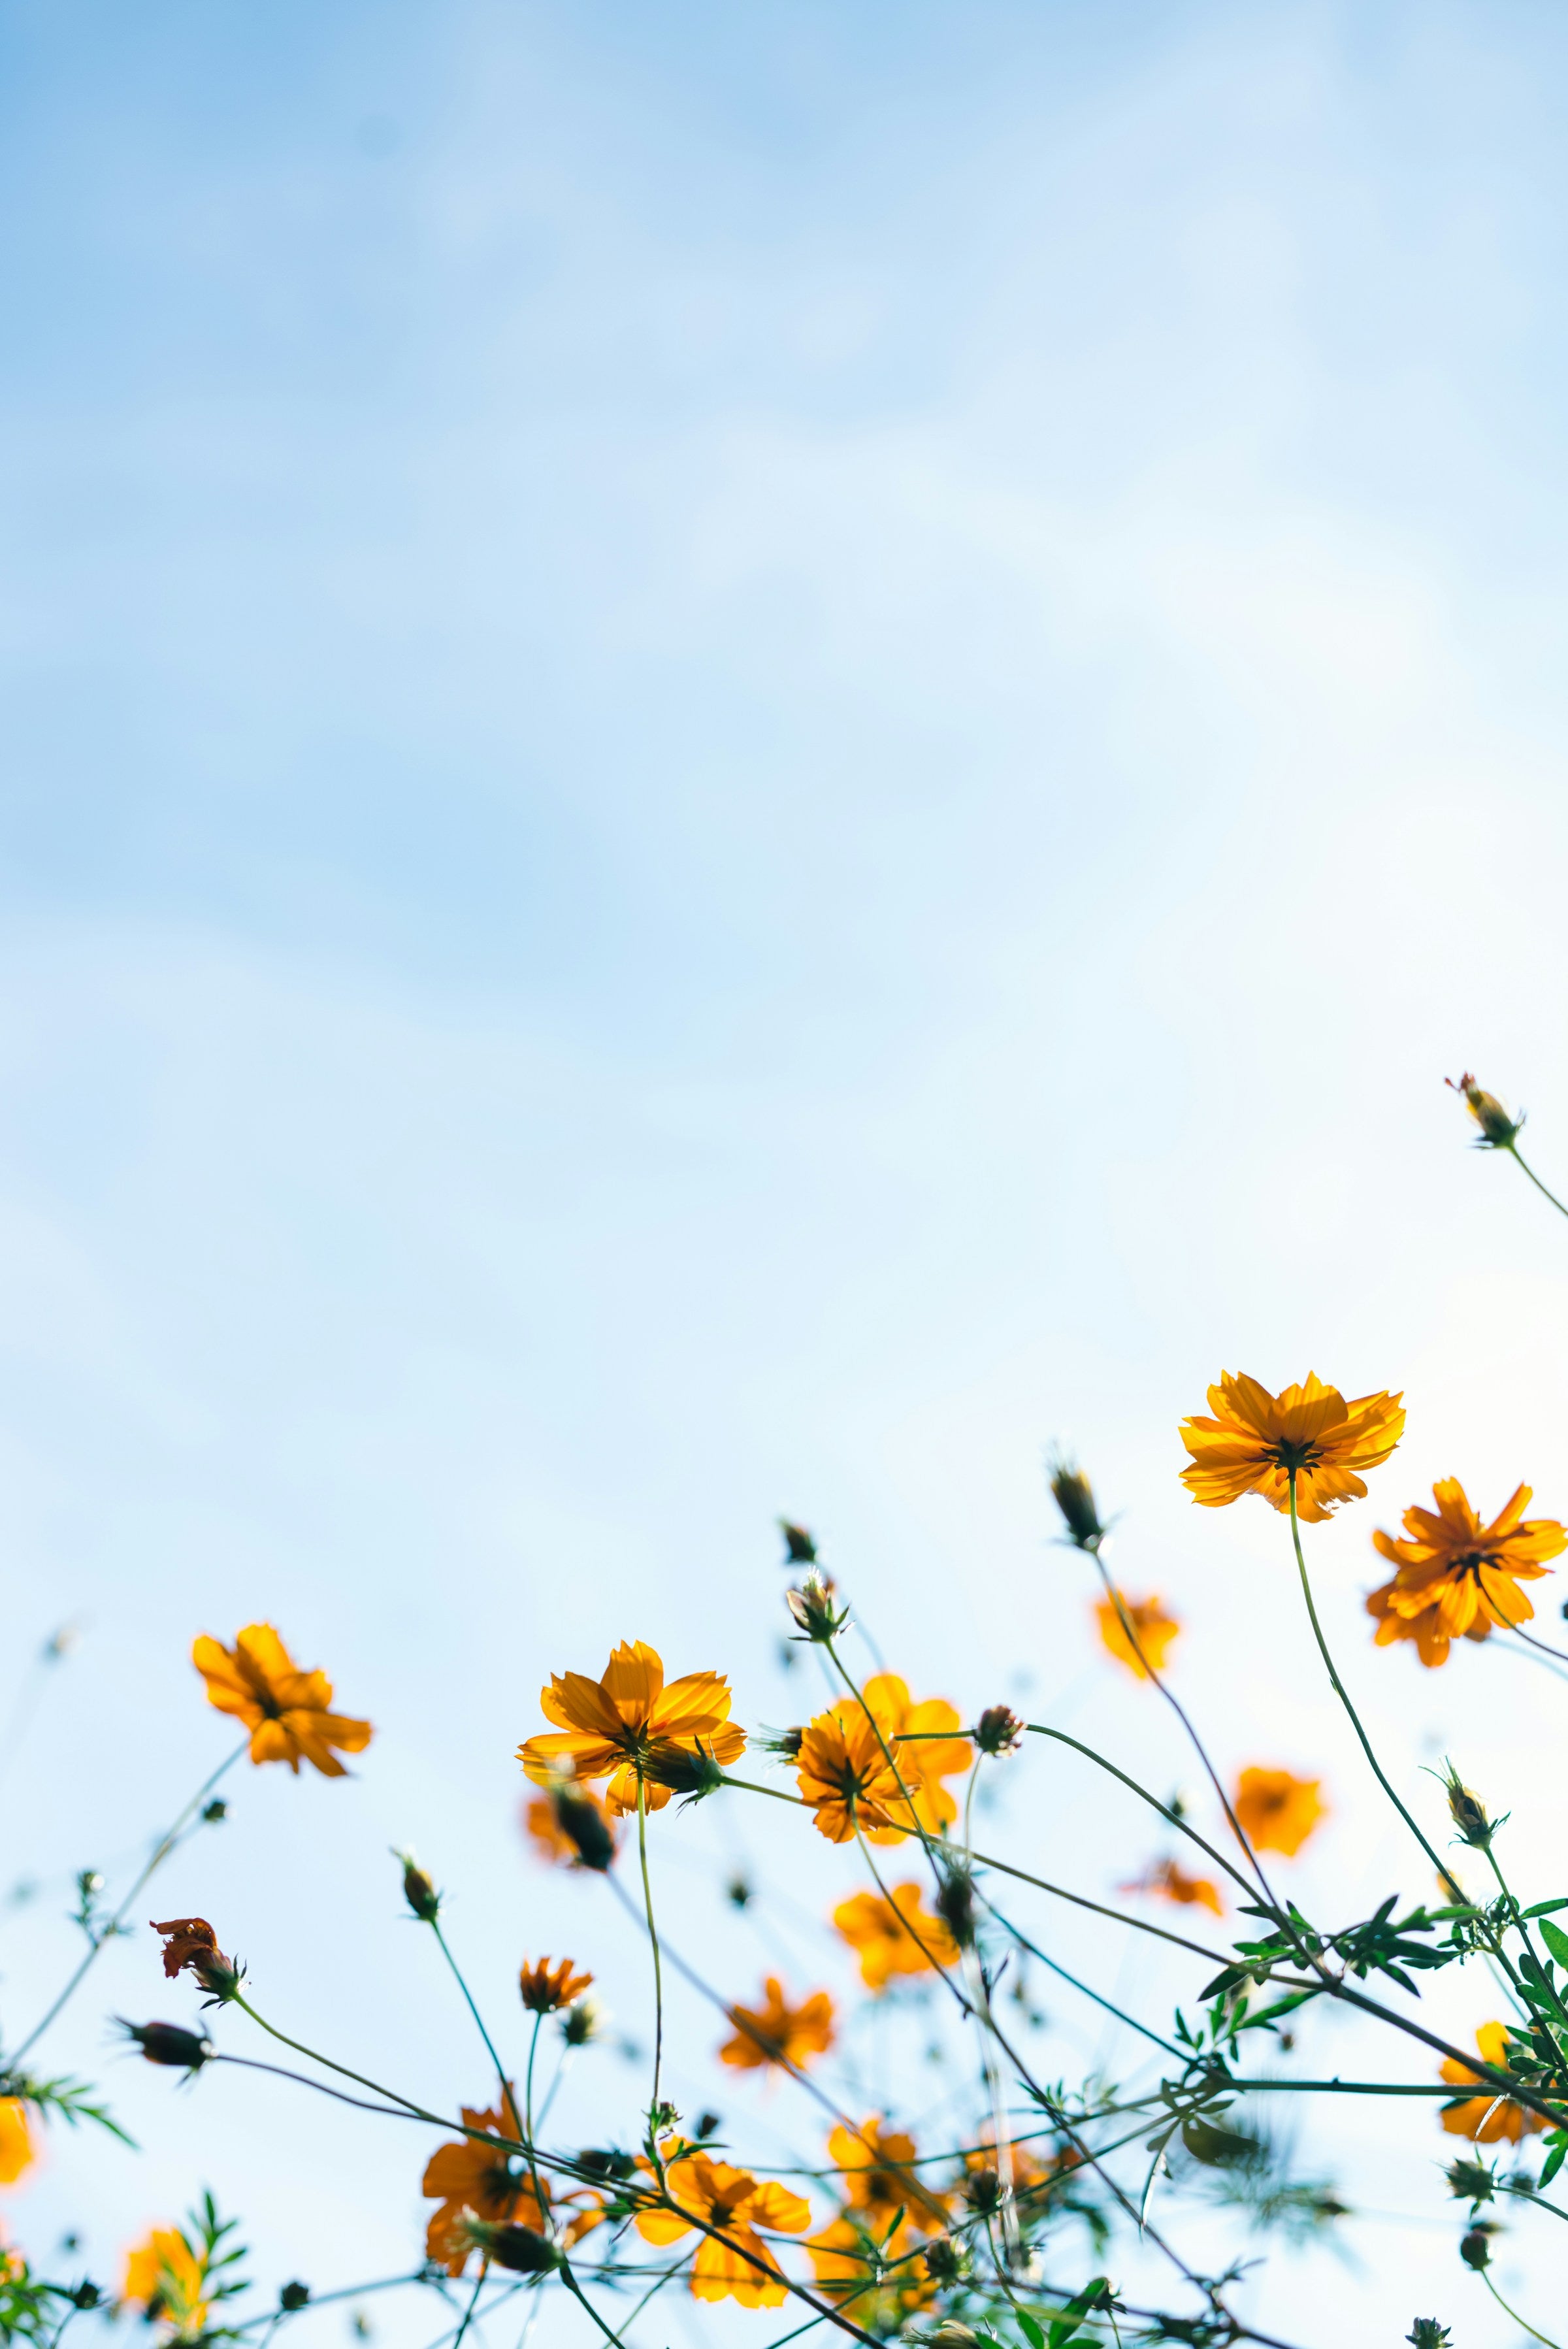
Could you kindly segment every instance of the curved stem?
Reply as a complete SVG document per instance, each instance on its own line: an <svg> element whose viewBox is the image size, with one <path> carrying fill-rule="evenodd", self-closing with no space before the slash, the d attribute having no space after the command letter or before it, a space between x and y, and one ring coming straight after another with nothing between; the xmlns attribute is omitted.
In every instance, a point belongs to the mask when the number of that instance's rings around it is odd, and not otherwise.
<svg viewBox="0 0 1568 2349"><path fill-rule="evenodd" d="M1544 2349L1558 2349L1558 2344L1530 2324L1504 2301L1492 2281L1489 2271L1484 2268L1479 2271L1495 2301L1511 2321L1532 2339L1544 2344Z"/></svg>
<svg viewBox="0 0 1568 2349"><path fill-rule="evenodd" d="M1504 1145L1521 1169L1532 1183L1558 1212L1568 1217L1568 1207L1539 1178L1519 1153L1514 1143Z"/></svg>
<svg viewBox="0 0 1568 2349"><path fill-rule="evenodd" d="M1088 1744L1056 1728L1028 1722L1026 1731L1058 1741L1074 1749L1124 1785L1197 1847L1252 1898L1255 1888L1233 1864L1186 1822L1179 1814L1160 1800L1122 1770Z"/></svg>
<svg viewBox="0 0 1568 2349"><path fill-rule="evenodd" d="M100 1930L88 1951L51 2006L6 2060L15 2067L60 2013L85 1978L107 1940L116 1936L153 1874L173 1849L185 1827L230 1769L250 1749L248 1736L204 1782L159 1843L108 1925Z"/></svg>
<svg viewBox="0 0 1568 2349"><path fill-rule="evenodd" d="M646 1816L645 1784L639 1773L637 1797L638 1847L646 1922L652 1955L655 2004L655 2040L650 2126L650 2147L663 2184L662 2160L657 2145L662 2065L663 2007L661 1951L653 1907L645 1835Z"/></svg>
<svg viewBox="0 0 1568 2349"><path fill-rule="evenodd" d="M496 2072L503 2108L511 2113L512 2124L525 2141L531 2141L531 2130L523 2128L518 2114L514 2095L492 2041L464 1977L441 1930L438 1918L431 1917L428 1922L448 1965L461 1992Z"/></svg>

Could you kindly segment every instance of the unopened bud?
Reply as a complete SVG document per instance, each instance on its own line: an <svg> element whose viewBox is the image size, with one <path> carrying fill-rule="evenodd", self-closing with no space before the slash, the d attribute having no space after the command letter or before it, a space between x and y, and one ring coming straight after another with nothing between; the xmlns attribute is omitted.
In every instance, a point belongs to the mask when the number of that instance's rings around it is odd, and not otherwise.
<svg viewBox="0 0 1568 2349"><path fill-rule="evenodd" d="M1452 1764L1448 1763L1445 1782L1450 1817L1462 1840L1474 1848L1488 1849L1497 1827L1504 1822L1491 1820L1481 1799L1470 1789L1464 1785Z"/></svg>
<svg viewBox="0 0 1568 2349"><path fill-rule="evenodd" d="M562 2255L554 2244L536 2230L517 2221L491 2222L479 2218L470 2210L465 2209L460 2217L462 2228L470 2243L497 2266L523 2274L546 2274L560 2268Z"/></svg>
<svg viewBox="0 0 1568 2349"><path fill-rule="evenodd" d="M310 2287L303 2282L294 2281L284 2284L279 2289L279 2307L287 2313L297 2313L307 2305L311 2297Z"/></svg>
<svg viewBox="0 0 1568 2349"><path fill-rule="evenodd" d="M1466 2263L1477 2271L1484 2271L1490 2263L1490 2255L1488 2231L1480 2226L1470 2229L1461 2238L1459 2246L1460 2255Z"/></svg>
<svg viewBox="0 0 1568 2349"><path fill-rule="evenodd" d="M655 1744L645 1763L645 1773L649 1781L696 1802L716 1792L725 1784L724 1773L711 1754L704 1751L698 1744L691 1750L673 1742Z"/></svg>
<svg viewBox="0 0 1568 2349"><path fill-rule="evenodd" d="M1026 1724L1007 1704L989 1706L981 1713L975 1727L975 1742L981 1752L995 1756L1009 1754L1016 1750L1021 1744Z"/></svg>
<svg viewBox="0 0 1568 2349"><path fill-rule="evenodd" d="M440 1897L428 1873L419 1867L411 1851L394 1849L393 1856L402 1864L404 1895L409 1909L418 1920L432 1924L437 1921L440 1906Z"/></svg>
<svg viewBox="0 0 1568 2349"><path fill-rule="evenodd" d="M972 1877L965 1867L951 1863L944 1867L935 1896L935 1909L960 1949L971 1948L975 1939L975 1900Z"/></svg>
<svg viewBox="0 0 1568 2349"><path fill-rule="evenodd" d="M962 2279L967 2265L966 2256L962 2247L950 2237L944 2234L924 2246L923 2257L927 2276L936 2285L949 2285Z"/></svg>
<svg viewBox="0 0 1568 2349"><path fill-rule="evenodd" d="M1512 1120L1498 1099L1479 1086L1472 1074L1467 1071L1458 1081L1445 1080L1449 1088L1463 1096L1470 1113L1481 1129L1481 1138L1477 1146L1497 1148L1511 1148L1524 1122L1523 1114L1517 1120Z"/></svg>
<svg viewBox="0 0 1568 2349"><path fill-rule="evenodd" d="M590 1796L564 1785L552 1789L551 1797L558 1826L576 1850L580 1863L592 1871L607 1872L616 1854L615 1836L601 1806Z"/></svg>
<svg viewBox="0 0 1568 2349"><path fill-rule="evenodd" d="M977 2169L969 2177L965 2189L965 2199L978 2216L989 2216L997 2209L1001 2198L1001 2182L997 2170L986 2164Z"/></svg>
<svg viewBox="0 0 1568 2349"><path fill-rule="evenodd" d="M786 1545L786 1565L815 1565L818 1555L815 1540L809 1531L799 1524L781 1518L778 1522Z"/></svg>
<svg viewBox="0 0 1568 2349"><path fill-rule="evenodd" d="M1438 2320L1429 2318L1415 2318L1411 2332L1404 2337L1413 2349L1449 2349L1451 2336L1449 2329Z"/></svg>
<svg viewBox="0 0 1568 2349"><path fill-rule="evenodd" d="M201 2034L174 2024L157 2022L139 2025L117 2018L128 2039L133 2043L146 2060L153 2064L196 2073L216 2054L215 2046Z"/></svg>
<svg viewBox="0 0 1568 2349"><path fill-rule="evenodd" d="M72 2306L80 2311L90 2311L99 2306L104 2296L99 2287L93 2282L84 2279L68 2295Z"/></svg>
<svg viewBox="0 0 1568 2349"><path fill-rule="evenodd" d="M1049 1488L1064 1520L1070 1543L1090 1553L1097 1551L1106 1532L1099 1520L1090 1483L1084 1472L1065 1454L1057 1451L1047 1460Z"/></svg>
<svg viewBox="0 0 1568 2349"><path fill-rule="evenodd" d="M763 1749L790 1762L798 1760L803 1744L804 1731L799 1727L789 1727L776 1735L763 1739Z"/></svg>
<svg viewBox="0 0 1568 2349"><path fill-rule="evenodd" d="M585 2045L603 2036L608 2023L608 2016L598 2001L589 1995L578 2000L560 2014L560 2027L567 2045L573 2047Z"/></svg>

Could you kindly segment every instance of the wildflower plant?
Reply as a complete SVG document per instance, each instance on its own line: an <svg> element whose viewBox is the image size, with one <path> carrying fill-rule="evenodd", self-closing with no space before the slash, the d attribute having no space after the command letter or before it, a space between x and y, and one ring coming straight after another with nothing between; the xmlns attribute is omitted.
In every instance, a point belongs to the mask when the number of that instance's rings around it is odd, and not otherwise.
<svg viewBox="0 0 1568 2349"><path fill-rule="evenodd" d="M1568 2202L1553 2189L1568 2155L1568 1889L1513 1887L1505 1873L1508 1816L1448 1762L1418 1817L1354 1705L1320 1614L1309 1561L1314 1527L1367 1499L1405 1433L1402 1395L1222 1372L1180 1429L1186 1491L1205 1510L1264 1499L1281 1565L1300 1588L1302 1687L1330 1687L1361 1779L1305 1754L1219 1758L1172 1682L1195 1638L1163 1597L1125 1590L1112 1569L1113 1529L1082 1466L1060 1453L1047 1466L1067 1565L1130 1702L1161 1705L1201 1794L1167 1796L1061 1720L1028 1720L986 1690L916 1696L895 1663L856 1670L851 1608L802 1525L779 1520L788 1574L779 1627L822 1693L787 1731L742 1726L728 1674L706 1660L674 1676L649 1640L622 1640L596 1678L574 1666L569 1618L534 1720L508 1725L523 1774L522 1829L535 1857L586 1888L571 1941L540 1919L506 2013L482 2009L448 1939L444 1879L404 1849L388 1876L388 1909L426 1935L473 2046L472 2071L440 2095L412 2094L396 2045L361 2072L340 2060L328 2022L281 2013L232 1951L244 1920L148 1919L147 1887L170 1854L225 1824L228 1773L284 1762L312 1801L372 1747L373 1731L263 1623L192 1652L208 1702L243 1731L116 1899L95 1870L75 1879L80 1955L41 2016L0 2045L0 2191L27 2174L45 2132L122 2130L96 2089L40 2070L38 2049L110 1940L152 1922L162 1953L146 1977L202 1993L201 2025L119 2018L119 2044L170 2075L199 2150L204 2080L217 2064L281 2077L329 2130L339 2105L397 2120L426 2215L393 2289L429 2297L432 2340L453 2344L508 2308L527 2326L548 2294L564 2338L654 2349L670 2332L662 2296L788 2315L765 2349L810 2334L965 2349L1169 2343L1329 2349L1307 2302L1288 2338L1254 2321L1252 2266L1335 2234L1348 2209L1333 2178L1296 2168L1291 2113L1387 2096L1429 2158L1433 2214L1454 2233L1404 2339L1439 2349L1483 2292L1534 2339L1551 2343L1551 2287L1528 2318L1501 2299L1491 2247L1502 2224L1545 2265ZM1370 1667L1480 1665L1537 1638L1531 1596L1568 1544L1523 1485L1488 1519L1452 1476L1367 1543L1387 1576L1354 1619ZM0 2234L0 2338L54 2344L67 2323L135 2309L160 2342L271 2341L343 2282L292 2281L262 2307L234 2228L209 2193L186 2220L150 2227L113 2285L50 2267ZM811 1952L776 1934L759 1973L725 1980L665 1891L665 1857L693 1805L759 1806L770 1860L787 1875L793 1849L841 1872ZM1140 1820L1140 1844L1094 1884L1057 1883L994 1847L992 1795L1073 1754ZM645 1962L648 2035L614 2142L584 2144L571 2069L614 2042L593 1984L613 1937L629 1933ZM1429 1894L1388 1890L1362 1915L1308 1900L1294 1863L1364 1799L1387 1803ZM1074 1973L1055 1923L1065 1905L1090 1913L1184 1970L1173 2007ZM1140 2053L1121 2076L1047 2068L1039 1981L1130 2034ZM874 2099L864 2088L866 2044L892 2023L927 2034L949 2085L934 2101L895 2067ZM677 2109L669 2088L701 2062L769 2103L768 2128ZM1353 2014L1387 2058L1354 2078L1310 2061L1315 2015ZM1467 1075L1459 1090L1487 1150L1517 1158L1521 1123ZM675 1973L707 2005L711 2038L674 2054L665 1991ZM768 1878L731 1863L716 1889L768 1935ZM1457 2039L1441 2018L1468 1999L1471 2019Z"/></svg>

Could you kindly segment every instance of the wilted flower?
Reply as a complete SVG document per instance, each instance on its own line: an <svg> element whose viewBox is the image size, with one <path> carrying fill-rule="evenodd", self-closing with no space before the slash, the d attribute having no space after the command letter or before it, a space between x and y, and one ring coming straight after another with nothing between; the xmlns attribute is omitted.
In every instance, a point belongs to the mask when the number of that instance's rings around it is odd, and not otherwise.
<svg viewBox="0 0 1568 2349"><path fill-rule="evenodd" d="M167 1979L175 1979L181 1971L189 1970L210 1996L205 2003L223 2003L235 1997L245 1970L218 1950L214 1929L205 1919L190 1918L151 1923L151 1929L164 1938L163 1968Z"/></svg>
<svg viewBox="0 0 1568 2349"><path fill-rule="evenodd" d="M1476 1147L1511 1149L1525 1120L1522 1112L1518 1120L1511 1119L1499 1100L1478 1085L1472 1074L1467 1071L1458 1080L1444 1080L1449 1087L1462 1096L1471 1115L1481 1130Z"/></svg>
<svg viewBox="0 0 1568 2349"><path fill-rule="evenodd" d="M1187 1875L1174 1858L1167 1857L1152 1862L1140 1878L1118 1887L1125 1894L1156 1894L1180 1905L1202 1905L1217 1916L1223 1915L1223 1903L1217 1886L1210 1879Z"/></svg>
<svg viewBox="0 0 1568 2349"><path fill-rule="evenodd" d="M302 1757L322 1774L333 1777L347 1775L332 1748L356 1754L368 1745L373 1733L369 1723L331 1713L332 1685L322 1672L298 1671L273 1626L254 1623L239 1632L232 1651L208 1636L198 1637L192 1647L192 1661L204 1679L208 1700L216 1709L240 1719L252 1732L250 1753L253 1764L284 1760L297 1776Z"/></svg>
<svg viewBox="0 0 1568 2349"><path fill-rule="evenodd" d="M542 1958L531 1965L525 1963L520 1974L520 1991L525 2010L539 2014L553 2013L573 2003L589 1988L594 1979L591 1972L577 1972L571 1959L561 1960L552 1966L548 1958Z"/></svg>
<svg viewBox="0 0 1568 2349"><path fill-rule="evenodd" d="M1049 1488L1062 1516L1070 1543L1092 1554L1097 1552L1108 1530L1100 1524L1090 1483L1084 1472L1061 1453L1047 1457L1047 1468Z"/></svg>
<svg viewBox="0 0 1568 2349"><path fill-rule="evenodd" d="M986 1707L981 1713L975 1725L975 1743L982 1753L994 1757L1016 1752L1021 1746L1026 1726L1022 1718L1005 1703Z"/></svg>
<svg viewBox="0 0 1568 2349"><path fill-rule="evenodd" d="M647 1782L647 1763L655 1747L674 1746L695 1754L701 1744L717 1763L726 1765L739 1758L747 1743L741 1728L728 1720L731 1699L727 1679L712 1671L689 1674L665 1685L663 1661L652 1648L640 1641L617 1646L598 1682L573 1672L555 1675L541 1693L542 1709L562 1733L535 1736L518 1750L526 1773L537 1784L549 1785L564 1775L586 1781L607 1776L606 1800L612 1814L635 1811L641 1785L648 1809L661 1809L671 1798L669 1786Z"/></svg>
<svg viewBox="0 0 1568 2349"><path fill-rule="evenodd" d="M720 2062L736 2068L804 2067L813 2056L828 2050L834 2038L833 2003L826 1991L808 1995L799 2006L790 2006L779 1977L769 1976L763 1984L764 2004L754 2011L737 2004L728 2009L737 2032L718 2050Z"/></svg>
<svg viewBox="0 0 1568 2349"><path fill-rule="evenodd" d="M411 1851L394 1850L393 1856L402 1863L404 1895L410 1909L420 1921L434 1923L438 1916L441 1898L427 1872L419 1867Z"/></svg>
<svg viewBox="0 0 1568 2349"><path fill-rule="evenodd" d="M1522 1484L1492 1523L1484 1526L1457 1478L1434 1485L1435 1512L1415 1506L1404 1513L1405 1540L1375 1530L1374 1547L1398 1568L1394 1579L1367 1597L1367 1610L1378 1619L1377 1644L1415 1640L1422 1664L1436 1668L1447 1661L1452 1638L1484 1640L1495 1624L1513 1627L1532 1618L1532 1603L1517 1584L1549 1572L1543 1562L1568 1548L1568 1534L1557 1520L1524 1520L1532 1490Z"/></svg>
<svg viewBox="0 0 1568 2349"><path fill-rule="evenodd" d="M1107 1596L1094 1604L1100 1639L1106 1650L1140 1680L1163 1668L1169 1649L1181 1630L1178 1619L1166 1612L1158 1595L1138 1600L1122 1594L1119 1609L1115 1600Z"/></svg>
<svg viewBox="0 0 1568 2349"><path fill-rule="evenodd" d="M805 1640L816 1642L830 1642L849 1622L849 1610L835 1604L837 1594L833 1579L814 1567L798 1586L786 1592L786 1602Z"/></svg>
<svg viewBox="0 0 1568 2349"><path fill-rule="evenodd" d="M552 1862L582 1867L602 1874L609 1869L618 1847L618 1826L601 1800L590 1788L574 1786L569 1780L552 1780L548 1792L527 1802L523 1814L526 1829L543 1857Z"/></svg>
<svg viewBox="0 0 1568 2349"><path fill-rule="evenodd" d="M157 2022L138 2025L120 2020L120 2027L148 2062L192 2073L202 2067L217 2052L211 2042L199 2033L173 2024Z"/></svg>
<svg viewBox="0 0 1568 2349"><path fill-rule="evenodd" d="M11 2185L26 2171L36 2158L26 2101L17 2097L0 2097L0 2185Z"/></svg>
<svg viewBox="0 0 1568 2349"><path fill-rule="evenodd" d="M913 1975L957 1963L960 1951L942 1918L923 1909L920 1885L912 1879L891 1887L889 1898L866 1890L838 1905L832 1912L832 1924L858 1955L863 1982L873 1992L882 1992L894 1976Z"/></svg>
<svg viewBox="0 0 1568 2349"><path fill-rule="evenodd" d="M756 2230L799 2233L810 2224L810 2204L777 2182L759 2182L748 2173L694 2152L666 2163L664 2190L676 2208L642 2209L635 2221L639 2233L652 2244L669 2244L689 2232L696 2220L722 2231L725 2241L706 2233L695 2252L689 2282L692 2295L714 2302L730 2296L746 2307L778 2307L785 2302L786 2285L773 2253Z"/></svg>
<svg viewBox="0 0 1568 2349"><path fill-rule="evenodd" d="M1517 2144L1525 2135L1543 2131L1548 2125L1544 2117L1498 2092L1469 2066L1447 2058L1439 2066L1441 2078L1459 2088L1475 2088L1480 2092L1445 2106L1440 2116L1443 2129L1487 2145L1503 2138ZM1496 2021L1483 2024L1476 2031L1476 2043L1482 2060L1495 2070L1509 2071L1508 2027Z"/></svg>
<svg viewBox="0 0 1568 2349"><path fill-rule="evenodd" d="M1180 1428L1191 1462L1181 1474L1195 1502L1207 1506L1225 1506L1253 1491L1282 1511L1289 1509L1290 1471L1295 1470L1298 1514L1304 1521L1321 1522L1345 1499L1366 1497L1367 1488L1357 1471L1382 1464L1397 1446L1406 1423L1399 1395L1382 1392L1347 1401L1310 1373L1304 1386L1287 1386L1276 1399L1253 1378L1225 1373L1207 1395L1213 1417L1191 1416Z"/></svg>
<svg viewBox="0 0 1568 2349"><path fill-rule="evenodd" d="M1287 1771L1252 1767L1242 1770L1233 1801L1235 1815L1253 1848L1294 1856L1327 1811L1319 1795L1321 1781L1298 1779Z"/></svg>

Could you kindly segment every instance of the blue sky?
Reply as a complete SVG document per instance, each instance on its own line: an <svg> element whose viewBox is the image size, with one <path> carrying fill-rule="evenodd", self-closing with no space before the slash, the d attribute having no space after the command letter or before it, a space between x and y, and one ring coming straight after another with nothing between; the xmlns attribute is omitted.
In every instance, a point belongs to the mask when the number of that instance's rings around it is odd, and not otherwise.
<svg viewBox="0 0 1568 2349"><path fill-rule="evenodd" d="M1337 1805L1323 1899L1399 1867L1305 1652L1272 1519L1195 1517L1175 1481L1175 1424L1222 1366L1410 1391L1411 1434L1374 1499L1382 1524L1446 1472L1498 1504L1522 1475L1560 1510L1564 1280L1557 1230L1509 1170L1474 1159L1442 1076L1467 1063L1529 1105L1542 1168L1568 1174L1568 1074L1559 968L1565 842L1563 22L1532 7L383 5L15 7L1 30L0 246L6 285L0 600L8 754L0 802L0 1516L18 1657L69 1614L88 1631L36 1733L16 1871L126 1851L222 1752L184 1663L191 1634L268 1615L382 1730L353 1789L256 1782L227 1841L181 1861L168 1899L214 1914L298 2017L364 2016L367 2054L409 2011L407 1936L384 1959L387 1841L412 1835L452 1885L500 1999L520 1951L573 1920L634 2021L635 1954L517 1856L513 1753L549 1668L594 1668L624 1632L734 1674L746 1720L781 1720L773 1513L804 1515L910 1676L970 1707L1029 1677L1161 1775L1186 1766L1089 1645L1083 1592L1047 1540L1040 1448L1074 1440L1127 1518L1125 1569L1185 1614L1187 1689L1222 1724L1225 1757L1322 1767ZM14 2220L41 2228L91 2194L108 2246L211 2178L269 2237L263 2262L341 2277L344 2233L395 2263L417 2222L411 2154L208 2082L191 2105L117 2072L148 2160L58 2153ZM1320 1537L1329 1611L1378 1729L1416 1765L1461 1732L1516 1786L1554 1718L1547 1676L1477 1654L1437 1680L1365 1649L1367 1512ZM1107 1815L1035 1765L1014 1826L1104 1889ZM36 1997L68 1945L39 1912L5 1929L6 2014ZM1402 2330L1430 2232L1356 2221ZM1405 2123L1325 2157L1376 2163L1387 2209L1437 2208L1424 2148L1385 2181ZM374 1956L324 1987L307 1949L323 1912ZM1563 1802L1532 1784L1520 1845L1549 1868ZM98 2064L108 1991L59 2035L60 2063ZM447 2016L421 2023L446 2095L469 2050ZM1310 2271L1322 2308L1383 2306L1326 2260ZM114 2002L149 2002L147 1949L113 1952ZM747 1826L676 1829L717 1867ZM760 1958L716 1916L703 1926L748 1982ZM1288 2261L1257 2287L1265 2316L1301 2289Z"/></svg>

